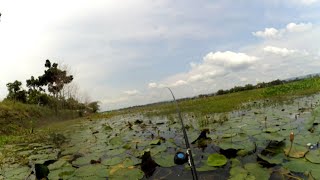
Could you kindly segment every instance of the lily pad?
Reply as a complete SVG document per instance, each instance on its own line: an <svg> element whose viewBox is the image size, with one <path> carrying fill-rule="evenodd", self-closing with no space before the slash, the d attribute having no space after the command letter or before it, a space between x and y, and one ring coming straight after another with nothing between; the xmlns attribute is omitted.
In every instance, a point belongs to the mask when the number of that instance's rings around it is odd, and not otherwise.
<svg viewBox="0 0 320 180"><path fill-rule="evenodd" d="M108 169L107 167L100 164L95 164L93 165L83 166L75 170L74 174L73 175L77 177L90 179L94 176L97 176L101 178L103 177L107 177L108 173Z"/></svg>
<svg viewBox="0 0 320 180"><path fill-rule="evenodd" d="M290 161L283 164L283 168L284 167L289 170L295 172L301 173L308 172L312 170L316 170L319 169L319 165L311 163L308 161L304 159L294 159Z"/></svg>
<svg viewBox="0 0 320 180"><path fill-rule="evenodd" d="M316 149L318 150L309 151L306 155L305 158L309 161L313 163L320 164L320 149Z"/></svg>
<svg viewBox="0 0 320 180"><path fill-rule="evenodd" d="M224 155L216 153L209 155L208 160L207 158L207 163L209 166L213 166L217 167L225 165L227 163L227 159Z"/></svg>
<svg viewBox="0 0 320 180"><path fill-rule="evenodd" d="M159 165L162 167L171 167L175 166L175 163L174 163L172 154L166 154L163 153L159 154L153 157L154 161Z"/></svg>
<svg viewBox="0 0 320 180"><path fill-rule="evenodd" d="M290 145L285 148L284 151L287 156L294 158L300 158L304 157L307 152L308 152L308 148L297 144L293 144L291 149L290 150Z"/></svg>
<svg viewBox="0 0 320 180"><path fill-rule="evenodd" d="M267 169L263 168L258 164L254 163L247 163L249 164L245 164L244 167L249 173L249 174L254 176L256 179L263 180L269 180L270 174Z"/></svg>
<svg viewBox="0 0 320 180"><path fill-rule="evenodd" d="M151 141L150 144L151 145L160 145L161 144L161 140L159 139L155 139Z"/></svg>
<svg viewBox="0 0 320 180"><path fill-rule="evenodd" d="M284 161L282 160L286 157L282 154L278 154L272 157L265 156L260 154L258 154L258 157L263 160L269 163L270 164L280 164Z"/></svg>
<svg viewBox="0 0 320 180"><path fill-rule="evenodd" d="M118 164L124 160L123 158L119 157L112 157L114 158L109 158L102 161L101 163L104 165L110 166Z"/></svg>
<svg viewBox="0 0 320 180"><path fill-rule="evenodd" d="M199 172L204 172L216 170L217 168L213 166L210 166L206 164L202 165L204 166L198 167L195 169Z"/></svg>
<svg viewBox="0 0 320 180"><path fill-rule="evenodd" d="M243 168L244 167L237 166L236 167L232 167L230 170L230 175L229 180L246 180L248 175L248 171Z"/></svg>
<svg viewBox="0 0 320 180"><path fill-rule="evenodd" d="M143 178L144 174L141 170L133 167L127 167L127 168L120 164L116 166L115 166L110 170L109 175L110 173L109 179L122 180L132 179L133 180L138 180Z"/></svg>

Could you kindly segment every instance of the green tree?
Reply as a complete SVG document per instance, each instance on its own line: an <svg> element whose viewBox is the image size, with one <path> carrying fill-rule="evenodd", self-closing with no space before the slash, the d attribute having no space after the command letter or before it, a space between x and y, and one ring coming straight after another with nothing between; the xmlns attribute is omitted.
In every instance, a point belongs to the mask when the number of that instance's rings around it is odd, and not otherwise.
<svg viewBox="0 0 320 180"><path fill-rule="evenodd" d="M100 110L100 106L98 101L93 101L95 102L92 102L87 105L89 110L94 113L95 113Z"/></svg>
<svg viewBox="0 0 320 180"><path fill-rule="evenodd" d="M67 72L62 70L58 68L58 64L56 63L51 64L50 60L46 60L45 66L47 69L44 74L45 75L40 76L38 81L40 85L47 85L48 89L49 92L52 93L55 98L57 98L58 95L61 90L63 89L64 85L69 83L73 80L73 76L71 75L67 76Z"/></svg>
<svg viewBox="0 0 320 180"><path fill-rule="evenodd" d="M7 85L6 85L9 92L9 94L8 94L6 99L12 100L15 101L19 101L24 103L28 100L27 99L26 91L21 88L22 83L21 82L16 80L12 83L7 83Z"/></svg>

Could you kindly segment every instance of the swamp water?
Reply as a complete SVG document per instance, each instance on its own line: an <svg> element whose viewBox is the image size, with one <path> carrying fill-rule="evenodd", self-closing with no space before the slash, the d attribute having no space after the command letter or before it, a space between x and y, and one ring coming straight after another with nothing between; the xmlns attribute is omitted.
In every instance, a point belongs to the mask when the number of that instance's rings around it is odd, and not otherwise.
<svg viewBox="0 0 320 180"><path fill-rule="evenodd" d="M202 130L206 129L206 138L200 139L191 145L199 179L232 179L236 180L247 179L320 179L320 151L319 146L320 136L320 95L309 96L281 104L273 104L267 101L246 103L239 111L220 114L215 113L203 115L190 113L182 115L190 142L196 140ZM173 161L176 151L186 151L180 122L176 115L151 117L140 114L129 114L108 119L92 120L84 120L51 135L52 143L10 144L0 148L0 179L35 179L35 175L29 175L34 169L45 168L49 170L48 178L53 180L64 179L86 179L90 180L99 179L147 179L141 168L141 160L145 152L150 152L151 157L157 166L149 172L149 179L192 179L190 168L186 165L175 165ZM290 139L290 132L294 132L294 139Z"/></svg>

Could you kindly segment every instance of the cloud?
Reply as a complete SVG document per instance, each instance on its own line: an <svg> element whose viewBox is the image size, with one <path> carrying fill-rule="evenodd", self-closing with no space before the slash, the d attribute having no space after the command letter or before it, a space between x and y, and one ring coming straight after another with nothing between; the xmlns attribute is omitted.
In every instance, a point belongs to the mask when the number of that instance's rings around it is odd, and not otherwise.
<svg viewBox="0 0 320 180"><path fill-rule="evenodd" d="M148 86L150 88L176 87L188 86L192 86L196 84L202 83L209 84L216 78L223 77L230 73L242 71L252 66L260 58L248 55L244 53L240 53L229 51L222 52L218 51L216 52L210 52L204 56L201 62L197 64L198 63L192 62L190 64L190 70L187 72L178 74L167 78L159 83L153 82L149 83ZM207 89L205 88L196 88L199 89Z"/></svg>
<svg viewBox="0 0 320 180"><path fill-rule="evenodd" d="M152 82L148 84L148 88L154 88L158 87L158 84L154 82Z"/></svg>
<svg viewBox="0 0 320 180"><path fill-rule="evenodd" d="M315 3L320 1L318 0L298 0L298 2L304 5L310 5Z"/></svg>
<svg viewBox="0 0 320 180"><path fill-rule="evenodd" d="M244 53L237 53L229 51L221 52L219 51L214 53L212 52L208 53L204 58L204 64L210 65L210 64L225 68L226 69L230 69L234 70L246 68L254 63L258 58L253 56L250 56Z"/></svg>
<svg viewBox="0 0 320 180"><path fill-rule="evenodd" d="M137 90L135 88L134 90L130 90L124 91L125 94L131 96L141 93Z"/></svg>
<svg viewBox="0 0 320 180"><path fill-rule="evenodd" d="M291 33L304 32L312 29L313 26L312 23L308 22L309 23L301 23L297 24L295 23L291 23L287 24L285 28L280 29L272 28L274 27L269 28L265 28L264 31L262 31L252 32L252 36L253 34L254 36L266 39L271 39L280 38L287 34Z"/></svg>
<svg viewBox="0 0 320 180"><path fill-rule="evenodd" d="M253 35L258 37L267 38L276 38L281 37L282 32L274 28L265 28L265 30L263 31L252 32Z"/></svg>
<svg viewBox="0 0 320 180"><path fill-rule="evenodd" d="M290 23L286 26L286 30L289 32L301 32L309 30L312 28L312 23L308 22L310 23L301 23L297 24L293 23Z"/></svg>
<svg viewBox="0 0 320 180"><path fill-rule="evenodd" d="M285 48L281 48L272 46L267 46L263 48L264 52L270 53L273 54L280 55L286 57L284 56L289 56L297 53L299 51Z"/></svg>

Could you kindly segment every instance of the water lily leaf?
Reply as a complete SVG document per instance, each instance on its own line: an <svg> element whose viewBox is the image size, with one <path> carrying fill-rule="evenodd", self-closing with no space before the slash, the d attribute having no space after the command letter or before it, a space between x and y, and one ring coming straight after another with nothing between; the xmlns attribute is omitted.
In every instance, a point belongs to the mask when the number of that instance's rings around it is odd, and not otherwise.
<svg viewBox="0 0 320 180"><path fill-rule="evenodd" d="M318 150L313 150L308 152L305 157L307 160L313 163L320 164L320 149L316 149Z"/></svg>
<svg viewBox="0 0 320 180"><path fill-rule="evenodd" d="M63 167L58 169L52 170L50 170L50 172L48 176L48 179L68 179L68 178L73 176L73 172L77 169L71 166L67 166L69 167Z"/></svg>
<svg viewBox="0 0 320 180"><path fill-rule="evenodd" d="M308 161L304 159L294 159L290 161L283 164L283 168L284 167L289 170L295 172L301 173L308 172L312 170L316 170L319 169L319 165L311 163Z"/></svg>
<svg viewBox="0 0 320 180"><path fill-rule="evenodd" d="M110 145L119 146L123 145L124 143L121 137L117 136L112 138L109 140L109 143Z"/></svg>
<svg viewBox="0 0 320 180"><path fill-rule="evenodd" d="M234 166L236 167L232 167L230 170L230 175L229 180L246 180L248 175L248 171L243 168L239 166Z"/></svg>
<svg viewBox="0 0 320 180"><path fill-rule="evenodd" d="M254 163L247 163L249 164L245 164L244 167L249 173L249 174L254 176L256 179L263 180L269 180L270 174L267 169L263 168L258 164Z"/></svg>
<svg viewBox="0 0 320 180"><path fill-rule="evenodd" d="M171 167L175 166L174 160L172 154L166 154L163 153L159 154L153 157L154 161L162 167Z"/></svg>
<svg viewBox="0 0 320 180"><path fill-rule="evenodd" d="M256 135L261 133L261 130L255 129L245 129L244 132L249 135L251 136Z"/></svg>
<svg viewBox="0 0 320 180"><path fill-rule="evenodd" d="M119 165L114 167L110 170L110 174L109 179L122 180L132 179L133 180L138 180L143 178L144 174L140 169L137 169L133 167L129 167L125 168L123 165Z"/></svg>
<svg viewBox="0 0 320 180"><path fill-rule="evenodd" d="M53 170L58 169L62 167L65 167L70 166L68 167L72 166L71 164L64 159L60 159L54 163L49 165L48 168L50 171Z"/></svg>
<svg viewBox="0 0 320 180"><path fill-rule="evenodd" d="M88 155L88 156L81 157L76 159L76 160L72 162L72 166L73 165L77 167L78 167L90 164L91 160L98 160L98 157L92 155Z"/></svg>
<svg viewBox="0 0 320 180"><path fill-rule="evenodd" d="M312 169L310 173L311 176L315 179L320 179L320 169Z"/></svg>
<svg viewBox="0 0 320 180"><path fill-rule="evenodd" d="M161 144L161 140L159 139L155 139L151 141L150 144L151 145L160 145Z"/></svg>
<svg viewBox="0 0 320 180"><path fill-rule="evenodd" d="M128 167L137 165L141 163L141 159L139 159L135 157L129 157L131 158L128 157L123 161L122 165L123 163L124 167Z"/></svg>
<svg viewBox="0 0 320 180"><path fill-rule="evenodd" d="M269 133L273 133L278 131L281 129L278 127L268 127L268 128L264 130L264 132Z"/></svg>
<svg viewBox="0 0 320 180"><path fill-rule="evenodd" d="M107 153L105 153L109 156L114 156L125 153L127 151L125 149L121 148L119 149L115 149L107 151Z"/></svg>
<svg viewBox="0 0 320 180"><path fill-rule="evenodd" d="M237 135L237 133L226 133L221 136L223 138L228 138L233 137Z"/></svg>
<svg viewBox="0 0 320 180"><path fill-rule="evenodd" d="M81 168L76 169L73 175L77 177L85 178L86 177L91 180L92 176L98 176L107 177L108 173L108 171L107 167L100 164L92 164L94 165L90 165L79 167Z"/></svg>
<svg viewBox="0 0 320 180"><path fill-rule="evenodd" d="M222 166L226 164L227 163L227 159L224 155L216 153L209 155L208 159L207 160L207 164L210 166Z"/></svg>
<svg viewBox="0 0 320 180"><path fill-rule="evenodd" d="M290 145L288 146L284 149L284 153L288 156L294 158L300 158L304 157L307 152L308 152L308 148L297 144L293 144L291 150L290 149Z"/></svg>
<svg viewBox="0 0 320 180"><path fill-rule="evenodd" d="M101 164L109 166L112 166L118 164L124 160L124 158L120 157L112 157L114 158L109 158L102 161Z"/></svg>
<svg viewBox="0 0 320 180"><path fill-rule="evenodd" d="M286 157L281 153L282 154L278 154L272 157L269 157L259 154L258 155L259 158L269 163L270 164L280 164L282 163L284 158Z"/></svg>
<svg viewBox="0 0 320 180"><path fill-rule="evenodd" d="M5 177L9 179L15 178L19 179L23 179L28 176L29 173L31 172L29 167L21 167L17 168L10 170L6 172L4 172Z"/></svg>
<svg viewBox="0 0 320 180"><path fill-rule="evenodd" d="M262 136L267 140L280 142L286 139L285 138L285 137L277 133L263 133Z"/></svg>
<svg viewBox="0 0 320 180"><path fill-rule="evenodd" d="M151 155L152 156L158 155L157 154L162 152L165 151L166 151L167 147L163 144L164 145L157 146L150 149Z"/></svg>
<svg viewBox="0 0 320 180"><path fill-rule="evenodd" d="M202 165L204 166L198 167L195 169L199 172L201 172L212 171L217 169L217 168L213 166L210 166L207 164Z"/></svg>

